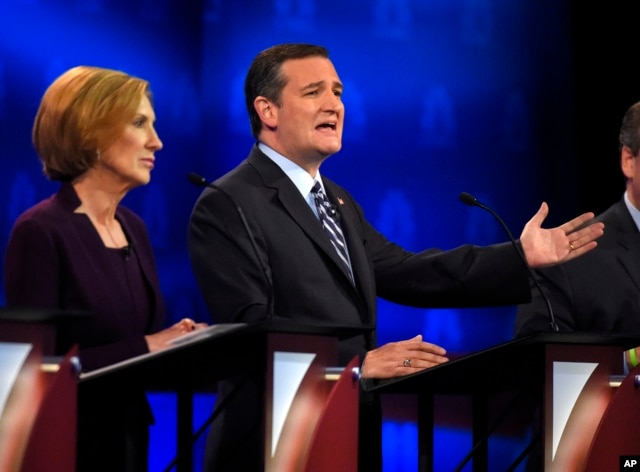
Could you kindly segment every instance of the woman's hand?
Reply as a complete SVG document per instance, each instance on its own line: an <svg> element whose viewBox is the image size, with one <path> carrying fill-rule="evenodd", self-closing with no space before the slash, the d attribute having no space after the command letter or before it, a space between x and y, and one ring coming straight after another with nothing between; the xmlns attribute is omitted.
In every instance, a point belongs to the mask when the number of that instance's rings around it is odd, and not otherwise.
<svg viewBox="0 0 640 472"><path fill-rule="evenodd" d="M168 328L153 334L147 335L145 337L150 352L156 352L169 347L172 340L187 333L205 328L209 324L202 322L198 323L189 318L184 318Z"/></svg>

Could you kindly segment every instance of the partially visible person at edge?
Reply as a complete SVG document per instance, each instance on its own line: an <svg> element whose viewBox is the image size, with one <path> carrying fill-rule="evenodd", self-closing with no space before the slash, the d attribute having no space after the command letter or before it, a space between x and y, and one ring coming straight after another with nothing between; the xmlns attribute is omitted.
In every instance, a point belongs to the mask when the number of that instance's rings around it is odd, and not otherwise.
<svg viewBox="0 0 640 472"><path fill-rule="evenodd" d="M607 229L595 250L584 256L561 265L536 270L537 280L541 290L534 289L531 303L518 305L513 336L518 338L551 330L548 306L541 292L548 296L555 322L560 332L580 332L613 333L628 335L640 335L640 124L640 102L632 105L624 115L619 132L619 162L624 183L622 198L593 220L605 224ZM640 353L637 347L624 352L623 367L629 370L637 366ZM542 457L539 445L528 461L528 470L540 470ZM540 424L534 419L534 432Z"/></svg>
<svg viewBox="0 0 640 472"><path fill-rule="evenodd" d="M342 101L343 85L324 47L304 44L282 44L259 53L251 65L245 80L245 97L255 143L246 160L215 182L242 207L256 243L262 264L258 262L234 203L220 191L205 189L195 204L189 226L188 249L196 279L214 322L257 322L270 317L295 320L307 324L376 325L376 296L414 307L463 307L513 304L530 300L529 274L510 242L484 247L466 245L447 251L431 249L413 254L388 240L368 223L360 207L346 189L319 173L323 161L340 150L345 109ZM218 402L229 400L211 429L205 454L206 471L263 470L265 457L261 451L264 427L261 421L259 380L229 379L219 383ZM423 341L422 336L377 347L375 332L367 332L339 342L339 362L344 366L356 355L362 360L361 372L365 382L411 374L447 361L445 348ZM552 230L540 227L549 212L545 202L525 226L517 243L532 268L566 262L593 249L604 228L600 223L574 231L594 215L588 212ZM378 395L361 390L358 464L361 471L374 472L382 469L381 412ZM346 239L346 265L320 223L312 189L317 184L328 197Z"/></svg>
<svg viewBox="0 0 640 472"><path fill-rule="evenodd" d="M598 242L598 248L587 255L565 264L536 270L541 288L550 300L558 330L564 332L583 331L609 333L640 334L640 230L640 126L640 101L631 106L624 115L619 133L619 162L624 182L624 190L620 199L596 217L594 221L603 222L608 230ZM546 302L538 290L533 290L532 302L518 306L514 335L520 337L550 330L549 313Z"/></svg>
<svg viewBox="0 0 640 472"><path fill-rule="evenodd" d="M160 290L156 266L146 226L141 218L119 204L129 190L148 183L155 164L155 153L163 147L154 127L155 116L148 82L118 71L95 67L79 66L66 71L49 86L42 99L33 127L33 142L48 179L61 182L58 192L23 212L13 226L6 252L4 271L7 306L85 312L88 317L66 324L56 339L56 354L63 355L74 345L78 345L82 371L86 372L139 355L164 349L172 339L206 325L187 318L165 329L165 308ZM134 383L102 383L98 386L78 385L77 472L147 471L149 428L154 418L143 389Z"/></svg>

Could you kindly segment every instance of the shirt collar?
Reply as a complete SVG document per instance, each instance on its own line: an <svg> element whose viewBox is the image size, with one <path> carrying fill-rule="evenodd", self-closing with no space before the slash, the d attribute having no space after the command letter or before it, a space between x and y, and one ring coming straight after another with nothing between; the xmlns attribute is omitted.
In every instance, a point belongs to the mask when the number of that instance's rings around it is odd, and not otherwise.
<svg viewBox="0 0 640 472"><path fill-rule="evenodd" d="M640 210L639 210L633 206L633 205L629 200L627 192L625 190L624 196L624 200L625 204L635 223L639 230L640 230Z"/></svg>
<svg viewBox="0 0 640 472"><path fill-rule="evenodd" d="M314 180L303 168L263 143L259 141L258 146L261 151L277 165L278 165L294 184L296 186L303 197L308 200L311 189L316 181L319 181L324 191L323 184L319 170Z"/></svg>

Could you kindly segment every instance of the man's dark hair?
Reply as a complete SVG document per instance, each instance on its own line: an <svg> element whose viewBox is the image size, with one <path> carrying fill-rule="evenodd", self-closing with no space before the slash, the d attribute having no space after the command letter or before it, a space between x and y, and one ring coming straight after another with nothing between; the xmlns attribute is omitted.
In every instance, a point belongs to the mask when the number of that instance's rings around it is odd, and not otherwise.
<svg viewBox="0 0 640 472"><path fill-rule="evenodd" d="M638 156L638 152L640 151L640 102L637 102L628 109L623 118L619 134L619 149L621 150L624 145L629 148L634 156Z"/></svg>
<svg viewBox="0 0 640 472"><path fill-rule="evenodd" d="M308 44L279 44L271 47L261 52L256 56L249 69L245 81L245 98L251 126L252 135L257 139L262 127L262 123L254 107L254 101L256 97L263 96L279 105L282 91L287 82L287 78L282 74L282 64L287 60L318 56L328 58L329 54L327 49L321 46Z"/></svg>

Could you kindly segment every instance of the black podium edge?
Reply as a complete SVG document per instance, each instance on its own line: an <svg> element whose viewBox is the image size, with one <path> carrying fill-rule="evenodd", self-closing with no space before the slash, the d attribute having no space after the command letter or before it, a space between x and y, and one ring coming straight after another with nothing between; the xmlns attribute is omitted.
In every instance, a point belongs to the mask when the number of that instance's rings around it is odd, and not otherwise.
<svg viewBox="0 0 640 472"><path fill-rule="evenodd" d="M25 323L44 322L50 322L54 323L80 321L90 316L90 313L82 311L58 310L54 310L14 307L0 307L0 322L4 321Z"/></svg>
<svg viewBox="0 0 640 472"><path fill-rule="evenodd" d="M540 333L508 341L458 358L431 368L406 376L380 380L370 379L363 382L363 388L368 392L391 393L416 393L420 392L439 393L460 393L471 392L478 389L487 390L500 388L500 382L508 383L513 381L514 370L529 371L535 367L536 355L541 352L546 345L557 344L611 346L618 346L623 350L640 345L640 335L634 336L604 333L582 332L573 332L569 333Z"/></svg>
<svg viewBox="0 0 640 472"><path fill-rule="evenodd" d="M334 337L341 340L360 335L374 328L370 326L354 326L323 324L308 324L287 320L278 319L256 323L228 323L213 324L201 331L190 333L180 338L169 348L151 353L147 353L97 369L80 374L80 383L87 382L104 377L119 374L127 375L132 372L154 366L157 372L162 373L162 363L168 364L172 358L188 359L192 352L196 356L207 347L217 343L231 346L243 341L251 341L253 336L261 336L268 333L301 334ZM193 367L185 366L185 371Z"/></svg>

